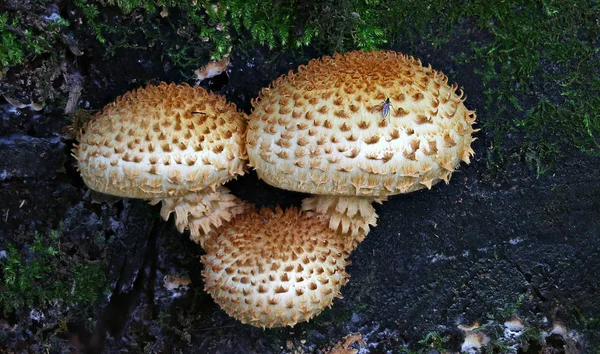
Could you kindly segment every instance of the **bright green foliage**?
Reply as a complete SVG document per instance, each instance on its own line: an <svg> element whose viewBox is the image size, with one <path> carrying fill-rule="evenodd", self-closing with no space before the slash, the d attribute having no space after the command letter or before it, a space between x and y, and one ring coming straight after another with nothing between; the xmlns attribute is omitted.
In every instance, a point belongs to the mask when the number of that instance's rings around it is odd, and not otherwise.
<svg viewBox="0 0 600 354"><path fill-rule="evenodd" d="M23 52L22 47L17 41L16 35L10 31L8 21L8 14L4 13L3 15L0 15L0 67L6 67L18 64L22 62L23 58Z"/></svg>
<svg viewBox="0 0 600 354"><path fill-rule="evenodd" d="M20 251L12 244L8 245L5 256L0 261L0 307L4 313L29 308L43 309L58 304L70 307L77 305L84 306L92 306L96 304L106 289L106 278L103 265L89 261L83 261L79 263L70 264L71 257L61 252L60 232L52 231L46 238L36 234L31 244Z"/></svg>
<svg viewBox="0 0 600 354"><path fill-rule="evenodd" d="M351 0L337 1L329 0L316 2L267 0L254 2L236 0L184 2L171 0L144 1L140 0L76 0L75 4L82 10L87 22L100 41L104 41L106 32L112 30L102 24L98 17L100 6L117 6L126 14L139 10L149 15L157 15L168 17L172 13L179 13L181 25L194 26L198 40L211 44L211 59L218 59L228 54L232 46L240 44L239 41L247 32L252 40L271 49L289 48L320 44L324 50L342 51L356 48L367 49L376 49L387 42L385 29L387 24L381 22L378 17L387 10L381 6L386 2L373 0Z"/></svg>
<svg viewBox="0 0 600 354"><path fill-rule="evenodd" d="M49 51L52 46L53 38L55 34L61 27L68 26L68 22L62 19L52 22L48 21L45 35L40 35L40 31L36 27L22 22L18 16L12 17L6 12L0 16L0 69L20 64L26 59Z"/></svg>

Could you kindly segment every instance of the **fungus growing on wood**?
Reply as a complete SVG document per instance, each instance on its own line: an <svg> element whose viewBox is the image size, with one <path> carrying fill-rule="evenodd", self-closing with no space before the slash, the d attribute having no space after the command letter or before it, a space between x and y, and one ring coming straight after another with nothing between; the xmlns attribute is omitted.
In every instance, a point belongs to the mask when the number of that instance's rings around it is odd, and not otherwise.
<svg viewBox="0 0 600 354"><path fill-rule="evenodd" d="M474 152L471 148L475 112L465 108L462 90L457 94L458 85L448 85L446 76L430 67L423 67L419 60L392 51L354 52L313 60L309 64L278 78L252 102L253 110L248 122L247 145L250 165L255 168L260 178L272 185L284 189L316 195L303 201L303 209L328 216L331 228L350 235L348 246L350 250L368 234L370 225L376 225L376 214L371 202L381 202L391 195L429 188L441 180L448 182L461 160L468 163Z"/></svg>
<svg viewBox="0 0 600 354"><path fill-rule="evenodd" d="M200 87L162 83L156 86L151 85L127 93L95 115L80 133L73 154L84 182L95 191L122 197L149 199L154 204L163 201L161 215L165 220L175 211L176 225L179 231L189 228L193 241L204 244L204 236L244 210L245 205L220 185L245 172L247 156L245 145L245 114L237 111L235 105L227 102L223 97L208 92Z"/></svg>
<svg viewBox="0 0 600 354"><path fill-rule="evenodd" d="M237 216L218 236L210 238L206 245L207 254L203 256L205 289L228 314L244 323L264 328L292 326L299 322L307 321L318 314L326 307L330 307L334 298L339 296L340 289L348 280L349 275L345 272L347 253L344 249L345 240L340 234L330 229L325 221L320 218L309 217L299 210L293 208L283 211L279 208L274 211L265 208L259 212L253 211Z"/></svg>

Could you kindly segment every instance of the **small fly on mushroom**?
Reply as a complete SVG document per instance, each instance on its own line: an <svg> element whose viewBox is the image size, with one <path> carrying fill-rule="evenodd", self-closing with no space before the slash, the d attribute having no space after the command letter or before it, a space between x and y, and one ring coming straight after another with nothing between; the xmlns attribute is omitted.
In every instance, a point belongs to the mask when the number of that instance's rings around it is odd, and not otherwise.
<svg viewBox="0 0 600 354"><path fill-rule="evenodd" d="M378 105L373 107L372 111L374 111L376 107L377 111L378 110L381 108L383 118L387 118L390 112L390 108L393 109L393 107L392 105L389 97L387 97L385 101L384 101Z"/></svg>
<svg viewBox="0 0 600 354"><path fill-rule="evenodd" d="M389 114L390 107L391 107L390 99L389 97L383 102L382 113L383 117L386 118ZM393 110L393 107L392 108Z"/></svg>

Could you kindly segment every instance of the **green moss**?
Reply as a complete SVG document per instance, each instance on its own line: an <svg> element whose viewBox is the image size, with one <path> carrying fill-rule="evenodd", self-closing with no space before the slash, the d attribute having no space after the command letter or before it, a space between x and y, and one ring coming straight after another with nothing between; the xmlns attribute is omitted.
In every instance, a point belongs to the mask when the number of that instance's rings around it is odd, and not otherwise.
<svg viewBox="0 0 600 354"><path fill-rule="evenodd" d="M21 64L26 60L41 54L50 52L57 39L57 33L63 28L69 25L68 21L60 18L54 21L47 21L36 24L29 23L18 15L5 12L0 17L0 69L4 69L16 65Z"/></svg>
<svg viewBox="0 0 600 354"><path fill-rule="evenodd" d="M18 250L14 245L8 244L5 257L0 260L0 282L2 289L0 293L0 306L4 313L19 311L29 308L35 308L42 311L58 304L68 308L76 306L81 307L91 307L99 303L102 296L107 290L107 281L103 263L84 260L71 265L71 257L61 250L61 232L52 230L47 236L43 237L36 233L31 244Z"/></svg>
<svg viewBox="0 0 600 354"><path fill-rule="evenodd" d="M7 11L0 15L0 69L6 69L21 64L38 56L44 54L51 54L55 53L56 49L63 40L63 31L71 25L68 21L59 16L51 19L35 13L19 13ZM44 9L51 1L47 0L40 0L37 6Z"/></svg>
<svg viewBox="0 0 600 354"><path fill-rule="evenodd" d="M508 154L513 153L506 138L510 135L521 136L524 142L517 152L528 157L540 173L545 172L561 151L560 147L570 143L582 151L596 155L600 155L600 114L596 108L599 104L600 86L598 72L600 72L599 45L600 24L597 20L600 16L600 6L597 2L582 0L549 0L525 3L516 1L489 2L480 0L463 1L460 6L447 6L447 2L439 0L426 0L418 2L387 2L379 6L387 12L378 14L380 23L388 23L385 33L397 33L397 38L387 38L391 41L408 41L414 50L426 48L425 42L438 51L459 34L478 33L485 35L470 43L467 51L453 55L457 62L473 66L482 80L486 101L485 110L479 112L480 123L493 140L488 163L492 169L501 168Z"/></svg>
<svg viewBox="0 0 600 354"><path fill-rule="evenodd" d="M74 0L74 4L82 10L84 17L87 21L87 23L91 28L97 39L100 43L105 43L105 38L103 32L109 28L103 26L99 21L100 12L97 6L91 3L87 0Z"/></svg>
<svg viewBox="0 0 600 354"><path fill-rule="evenodd" d="M98 263L85 262L73 266L72 271L72 283L73 285L70 300L75 303L94 304L99 302L100 298L107 290L107 281L104 266Z"/></svg>
<svg viewBox="0 0 600 354"><path fill-rule="evenodd" d="M433 331L426 334L424 338L418 342L421 345L429 350L434 349L442 353L448 352L444 347L449 341L449 336L443 336L435 331Z"/></svg>
<svg viewBox="0 0 600 354"><path fill-rule="evenodd" d="M0 67L7 67L19 64L23 61L23 50L22 45L18 42L15 34L10 31L8 20L8 13L0 14L0 36L1 40L0 45ZM14 26L15 24L15 20L9 25Z"/></svg>
<svg viewBox="0 0 600 354"><path fill-rule="evenodd" d="M404 347L399 348L398 353L403 354L425 354L433 352L440 353L447 353L450 351L446 347L450 340L450 335L443 335L436 331L431 331L426 334L422 339L418 341L420 347L416 350L411 349L408 347Z"/></svg>
<svg viewBox="0 0 600 354"><path fill-rule="evenodd" d="M534 345L538 345L543 343L543 336L541 330L537 328L531 327L525 327L522 334L518 338L518 345L522 352L527 352L530 347Z"/></svg>
<svg viewBox="0 0 600 354"><path fill-rule="evenodd" d="M523 142L518 151L536 166L538 173L544 173L561 151L561 147L570 144L585 152L600 156L600 113L596 108L600 102L600 60L598 60L600 27L600 4L594 1L578 0L546 0L538 2L501 1L493 2L478 0L463 1L460 6L447 6L447 2L440 0L426 0L418 2L390 2L380 5L387 13L378 15L381 22L389 23L385 33L398 33L397 41L409 41L413 48L423 48L423 43L429 43L435 50L444 47L457 34L480 33L485 36L469 44L470 48L462 53L456 53L454 60L464 64L473 65L482 80L486 100L485 111L479 112L480 122L488 135L493 138L489 163L491 168L501 168L507 154L514 153L505 137L512 135L521 136Z"/></svg>
<svg viewBox="0 0 600 354"><path fill-rule="evenodd" d="M20 253L13 244L9 244L6 256L0 260L0 264L2 268L0 279L4 290L0 294L0 304L5 312L18 310L24 307L31 307L39 304L46 303L53 299L60 298L60 292L66 290L61 288L60 284L53 281L47 282L51 272L50 259L56 256L57 252L52 246L48 246L43 243L39 235L36 235L32 244L28 247L27 252Z"/></svg>
<svg viewBox="0 0 600 354"><path fill-rule="evenodd" d="M177 34L209 50L211 59L218 59L229 54L233 46L242 46L247 33L253 43L263 45L276 50L313 45L320 47L324 51L342 51L356 48L369 49L376 49L387 42L385 24L379 21L379 16L383 12L382 1L362 0L305 2L269 0L254 2L239 0L185 2L162 0L149 1L129 0L76 0L75 4L82 12L83 16L91 30L101 42L105 42L108 34L119 34L117 29L102 24L106 22L101 17L100 8L104 6L115 6L125 15L138 13L148 20L147 26L143 31L147 39L156 39L161 26L166 22L172 25ZM166 55L181 63L188 62L184 58L194 58L192 51L183 42L177 47L166 51ZM133 43L120 43L126 47ZM121 31L132 34L123 27Z"/></svg>
<svg viewBox="0 0 600 354"><path fill-rule="evenodd" d="M505 139L510 133L523 135L524 140L520 153L536 166L538 173L543 173L555 160L563 145L572 144L580 150L596 155L600 154L600 114L595 107L599 105L600 80L597 74L600 70L598 39L600 25L596 20L600 14L600 7L581 0L557 1L548 0L539 3L531 2L526 4L510 1L489 3L472 0L467 6L469 15L477 20L477 25L492 35L492 40L481 43L472 43L473 54L465 62L485 64L480 72L484 85L488 86L486 110L482 115L484 126L494 138L494 144L498 146L505 144ZM501 117L496 116L497 112L503 112Z"/></svg>

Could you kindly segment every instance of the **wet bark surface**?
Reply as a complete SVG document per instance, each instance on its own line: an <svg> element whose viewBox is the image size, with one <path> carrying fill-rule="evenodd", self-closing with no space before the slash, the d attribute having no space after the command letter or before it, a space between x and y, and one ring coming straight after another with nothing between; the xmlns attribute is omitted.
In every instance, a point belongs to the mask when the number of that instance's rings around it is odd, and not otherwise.
<svg viewBox="0 0 600 354"><path fill-rule="evenodd" d="M156 208L138 200L118 200L102 197L88 190L79 177L69 152L75 140L64 132L69 123L57 104L38 112L13 108L6 102L1 105L0 158L0 250L6 250L9 244L24 249L33 242L33 235L60 228L65 251L62 266L70 268L67 259L105 262L107 295L82 317L72 309L46 307L43 320L32 315L33 305L23 310L4 310L0 322L0 348L9 352L38 352L50 346L54 352L160 352L239 353L326 352L347 335L359 332L363 341L349 347L369 353L397 352L407 346L413 348L432 331L442 334L447 349L459 351L466 334L456 326L478 321L483 331L492 338L505 321L517 315L538 336L519 352L586 352L599 344L600 291L600 160L565 146L556 165L540 177L515 148L523 137L512 137L502 149L507 157L502 167L491 170L487 162L492 154L492 140L485 129L486 117L480 114L474 160L454 174L448 185L438 184L431 189L393 197L377 207L379 223L351 256L350 281L342 290L343 298L312 321L289 328L265 330L242 324L226 315L203 290L199 258L203 250L175 229L173 220L161 221ZM86 55L72 62L69 71L83 73L82 106L99 109L122 93L151 81L181 81L180 75L159 62L154 52L119 52L114 63L105 62L94 47ZM222 94L249 113L251 99L273 79L305 62L317 54L291 52L270 61L266 50L256 47L251 53L235 53L228 75L201 83ZM227 184L236 196L258 205L299 206L304 195L279 190L262 183L253 172ZM450 52L422 51L424 61L449 74L467 90L469 107L484 112L483 87L472 66L460 68L451 63L451 51L463 48L449 45ZM190 277L189 286L172 290L165 288L165 276ZM571 332L560 338L550 332L560 323Z"/></svg>

